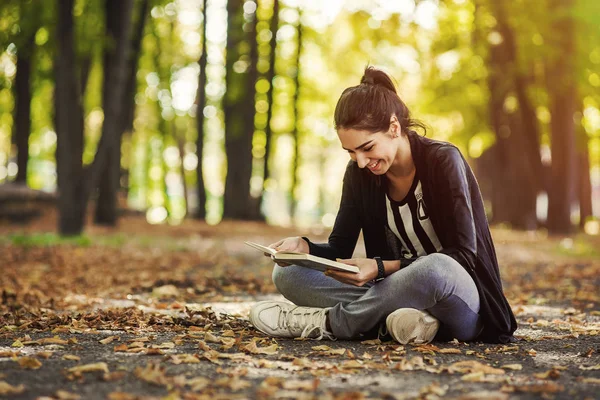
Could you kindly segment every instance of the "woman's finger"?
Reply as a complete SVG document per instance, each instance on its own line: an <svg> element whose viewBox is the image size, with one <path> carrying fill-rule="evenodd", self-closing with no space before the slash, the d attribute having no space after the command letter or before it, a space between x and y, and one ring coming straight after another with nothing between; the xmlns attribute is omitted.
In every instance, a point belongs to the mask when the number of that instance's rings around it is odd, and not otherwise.
<svg viewBox="0 0 600 400"><path fill-rule="evenodd" d="M273 243L266 247L277 249L276 248L278 247L286 240L284 239L278 241L274 243Z"/></svg>

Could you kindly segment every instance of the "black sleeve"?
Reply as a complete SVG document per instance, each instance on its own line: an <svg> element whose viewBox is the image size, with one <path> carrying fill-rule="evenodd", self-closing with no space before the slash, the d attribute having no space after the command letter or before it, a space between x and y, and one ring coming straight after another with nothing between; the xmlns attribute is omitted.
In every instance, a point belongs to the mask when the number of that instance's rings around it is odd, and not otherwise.
<svg viewBox="0 0 600 400"><path fill-rule="evenodd" d="M446 231L443 235L446 239L441 252L453 258L468 270L474 270L476 264L477 244L477 239L472 207L468 177L469 171L468 166L457 148L450 146L445 146L437 149L435 168L433 172L435 186L444 197L441 201L443 227Z"/></svg>
<svg viewBox="0 0 600 400"><path fill-rule="evenodd" d="M354 163L350 162L347 166L343 181L342 196L339 210L335 221L334 226L327 243L313 243L307 238L303 238L308 242L311 254L333 260L337 258L347 259L352 257L362 225L354 196L354 186L353 173Z"/></svg>

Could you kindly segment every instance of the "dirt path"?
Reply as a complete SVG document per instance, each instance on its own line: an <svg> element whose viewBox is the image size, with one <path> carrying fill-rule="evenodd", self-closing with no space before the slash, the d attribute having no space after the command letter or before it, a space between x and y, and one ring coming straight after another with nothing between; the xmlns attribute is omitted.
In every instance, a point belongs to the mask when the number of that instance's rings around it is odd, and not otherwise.
<svg viewBox="0 0 600 400"><path fill-rule="evenodd" d="M587 238L549 238L501 230L493 230L506 292L519 321L518 342L508 345L452 342L421 346L403 346L390 342L272 340L252 329L247 320L248 310L256 300L278 297L270 280L270 262L241 243L247 239L267 244L294 231L257 224L224 224L214 227L188 221L180 227L148 227L141 219L129 218L122 222L120 230L92 228L86 241L64 244L52 236L34 233L52 229L39 224L26 228L0 227L1 302L0 309L0 397L23 399L47 398L116 399L157 398L180 399L282 398L385 399L424 398L496 399L561 398L584 399L600 398L600 301L600 261L595 251L597 243ZM301 232L314 237L316 232Z"/></svg>

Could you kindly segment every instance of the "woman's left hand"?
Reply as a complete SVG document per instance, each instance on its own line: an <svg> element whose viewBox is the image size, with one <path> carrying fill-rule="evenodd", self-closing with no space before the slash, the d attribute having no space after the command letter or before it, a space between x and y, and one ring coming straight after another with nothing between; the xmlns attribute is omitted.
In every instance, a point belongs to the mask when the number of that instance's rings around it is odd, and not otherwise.
<svg viewBox="0 0 600 400"><path fill-rule="evenodd" d="M362 258L357 258L353 259L338 259L337 261L345 264L357 266L361 272L357 273L346 272L330 269L325 270L325 275L333 278L343 283L361 287L365 284L371 281L377 277L378 273L377 263L374 259Z"/></svg>

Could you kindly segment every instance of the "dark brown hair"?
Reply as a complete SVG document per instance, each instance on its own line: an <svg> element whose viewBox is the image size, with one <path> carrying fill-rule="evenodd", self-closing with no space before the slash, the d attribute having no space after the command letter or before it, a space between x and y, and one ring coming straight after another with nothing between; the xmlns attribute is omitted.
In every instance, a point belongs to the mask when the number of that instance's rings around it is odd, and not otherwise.
<svg viewBox="0 0 600 400"><path fill-rule="evenodd" d="M334 118L335 129L349 129L366 130L372 133L389 130L392 115L396 116L400 124L402 132L406 132L414 127L418 127L426 131L424 124L419 121L411 119L409 109L397 94L396 88L390 76L383 71L372 66L367 66L359 85L345 89L339 99L335 109Z"/></svg>

